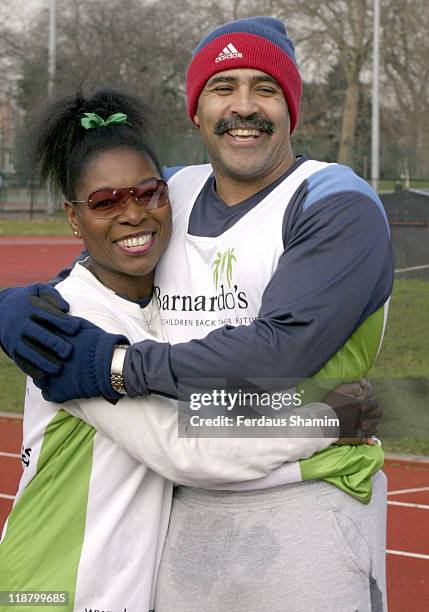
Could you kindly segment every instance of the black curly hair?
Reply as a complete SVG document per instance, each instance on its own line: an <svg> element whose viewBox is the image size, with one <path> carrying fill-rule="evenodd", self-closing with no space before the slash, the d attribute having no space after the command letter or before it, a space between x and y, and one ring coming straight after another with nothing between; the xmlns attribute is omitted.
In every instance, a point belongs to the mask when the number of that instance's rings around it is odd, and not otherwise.
<svg viewBox="0 0 429 612"><path fill-rule="evenodd" d="M93 95L85 97L80 91L73 95L65 97L50 103L38 120L32 136L33 143L32 160L34 167L38 169L42 180L48 183L54 194L63 193L66 199L70 201L76 199L75 189L89 160L93 155L103 151L121 148L129 148L141 152L149 158L161 174L159 161L148 143L149 123L151 112L149 108L140 98L111 89L97 90ZM127 115L127 123L91 129L86 129L81 126L81 120L85 112L96 113L104 119L115 113L123 113Z"/></svg>

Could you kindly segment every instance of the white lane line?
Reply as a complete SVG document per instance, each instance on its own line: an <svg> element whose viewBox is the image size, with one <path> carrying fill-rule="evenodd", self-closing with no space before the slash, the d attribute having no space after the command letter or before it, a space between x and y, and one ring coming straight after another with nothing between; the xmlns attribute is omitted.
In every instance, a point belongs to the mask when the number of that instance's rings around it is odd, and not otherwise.
<svg viewBox="0 0 429 612"><path fill-rule="evenodd" d="M6 452L0 451L0 457L5 457L16 458L21 459L21 455L19 454Z"/></svg>
<svg viewBox="0 0 429 612"><path fill-rule="evenodd" d="M15 413L0 411L0 417L8 418L12 420L19 419L19 420L23 420L23 414L21 413Z"/></svg>
<svg viewBox="0 0 429 612"><path fill-rule="evenodd" d="M388 496L393 495L400 495L404 494L420 492L429 491L429 486L425 487L422 487L406 489L391 491L388 492Z"/></svg>
<svg viewBox="0 0 429 612"><path fill-rule="evenodd" d="M15 496L13 496L5 494L0 493L0 499L14 500L15 498Z"/></svg>
<svg viewBox="0 0 429 612"><path fill-rule="evenodd" d="M387 553L389 554L408 557L429 560L429 555L426 554L414 553L407 552L387 549Z"/></svg>
<svg viewBox="0 0 429 612"><path fill-rule="evenodd" d="M424 264L426 265L422 265L411 267L409 267L401 269L395 269L394 272L397 273L404 273L406 272L420 270L429 268L429 264Z"/></svg>
<svg viewBox="0 0 429 612"><path fill-rule="evenodd" d="M387 504L390 505L403 507L407 507L421 509L429 510L429 505L418 504L412 503L393 501L388 501Z"/></svg>

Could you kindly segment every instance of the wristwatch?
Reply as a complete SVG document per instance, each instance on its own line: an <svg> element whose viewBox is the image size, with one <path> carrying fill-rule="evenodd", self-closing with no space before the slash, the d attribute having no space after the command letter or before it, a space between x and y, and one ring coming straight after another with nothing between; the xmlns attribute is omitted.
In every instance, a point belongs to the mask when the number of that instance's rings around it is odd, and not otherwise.
<svg viewBox="0 0 429 612"><path fill-rule="evenodd" d="M114 350L112 358L111 367L111 374L110 379L112 388L119 393L123 395L127 393L124 385L123 368L126 352L130 345L117 345Z"/></svg>

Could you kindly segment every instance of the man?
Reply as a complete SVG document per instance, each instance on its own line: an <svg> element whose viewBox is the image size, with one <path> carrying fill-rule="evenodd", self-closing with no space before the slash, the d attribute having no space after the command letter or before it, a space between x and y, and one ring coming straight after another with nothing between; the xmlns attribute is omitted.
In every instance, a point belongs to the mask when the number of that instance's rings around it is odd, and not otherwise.
<svg viewBox="0 0 429 612"><path fill-rule="evenodd" d="M125 391L132 397L152 392L178 397L182 381L195 378L203 388L207 379L286 379L294 382L312 377L323 389L365 375L375 358L382 338L393 274L387 222L380 201L371 189L348 168L294 157L289 139L298 119L301 85L292 43L280 21L263 17L227 23L205 37L197 47L187 73L188 111L207 145L212 166L193 167L176 172L168 182L173 199L175 236L158 271L156 294L170 344L147 341L115 352L115 358L122 355L123 365L113 372L116 397ZM371 494L370 476L378 465L372 450L367 447L329 448L309 464L302 460L287 481L271 480L273 488L263 492L216 494L179 487L159 578L157 610L297 610L382 610L385 605L384 546L385 483L379 473L373 480L373 498L366 508L352 497L368 502ZM63 367L46 365L36 348L20 345L19 360L35 364L46 373L40 383L46 397L56 401L100 395L112 372L98 372L94 380L85 374L96 370L89 355L105 333L86 325L77 336L41 334L32 327L32 337L62 357L73 351ZM16 348L3 333L2 342L11 353ZM323 477L338 488L322 481L300 482Z"/></svg>

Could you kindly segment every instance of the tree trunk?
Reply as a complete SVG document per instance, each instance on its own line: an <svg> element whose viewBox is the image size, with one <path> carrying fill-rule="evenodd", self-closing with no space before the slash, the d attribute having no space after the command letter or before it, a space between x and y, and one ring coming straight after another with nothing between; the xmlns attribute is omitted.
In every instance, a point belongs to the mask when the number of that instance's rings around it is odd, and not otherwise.
<svg viewBox="0 0 429 612"><path fill-rule="evenodd" d="M353 161L353 146L358 112L359 90L359 84L357 79L348 83L346 91L343 109L341 130L339 142L338 158L338 162L348 165L352 165Z"/></svg>

